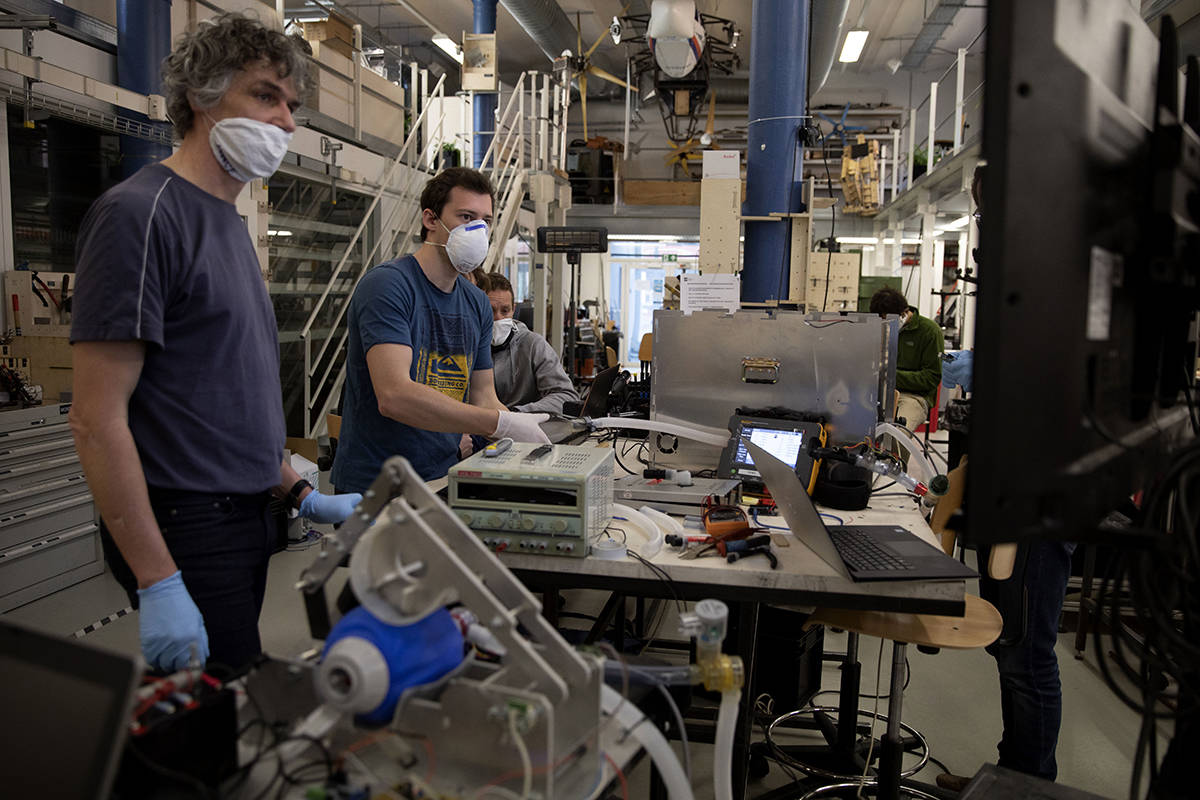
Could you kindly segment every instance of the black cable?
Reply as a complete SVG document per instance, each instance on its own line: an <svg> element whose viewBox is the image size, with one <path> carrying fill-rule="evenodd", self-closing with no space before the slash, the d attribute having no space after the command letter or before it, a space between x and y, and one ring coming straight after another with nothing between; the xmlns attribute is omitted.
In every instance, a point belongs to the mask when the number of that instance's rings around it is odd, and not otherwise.
<svg viewBox="0 0 1200 800"><path fill-rule="evenodd" d="M622 544L627 544L627 532L623 529L619 527L610 525L605 528L605 533L608 533L610 531L615 531L621 534L622 538ZM614 537L609 536L610 539Z"/></svg>
<svg viewBox="0 0 1200 800"><path fill-rule="evenodd" d="M1192 426L1193 434L1200 436L1200 419L1198 419L1192 392L1195 380L1194 376L1188 368L1187 363L1183 365L1185 375L1184 384L1184 392L1189 412L1189 415Z"/></svg>
<svg viewBox="0 0 1200 800"><path fill-rule="evenodd" d="M614 436L613 443L613 448L614 458L618 466L619 466L627 473L631 475L638 475L635 471L628 468L621 460L621 456L617 450L617 440Z"/></svg>
<svg viewBox="0 0 1200 800"><path fill-rule="evenodd" d="M668 573L661 567L652 563L638 554L632 551L628 551L629 556L640 562L652 571L659 579L665 583L673 598L676 604L677 610L681 615L684 611L684 607L674 581Z"/></svg>
<svg viewBox="0 0 1200 800"><path fill-rule="evenodd" d="M820 310L824 311L827 305L830 279L833 248L836 242L835 236L836 224L836 199L833 193L832 182L828 162L827 150L825 144L826 136L822 131L822 158L827 180L827 190L831 199L835 199L830 208L831 212L831 225L830 236L828 245L827 268L825 279L825 296Z"/></svg>
<svg viewBox="0 0 1200 800"><path fill-rule="evenodd" d="M787 259L790 249L789 245L792 222L791 216L787 218L789 238L781 245L781 260L777 290L777 304L782 305L787 299L783 297L785 276L790 274L788 267ZM803 124L797 124L794 133L793 149L791 163L788 175L789 194L795 183L795 170L797 153L802 146L801 135ZM789 195L787 203L787 209L791 209L791 199Z"/></svg>

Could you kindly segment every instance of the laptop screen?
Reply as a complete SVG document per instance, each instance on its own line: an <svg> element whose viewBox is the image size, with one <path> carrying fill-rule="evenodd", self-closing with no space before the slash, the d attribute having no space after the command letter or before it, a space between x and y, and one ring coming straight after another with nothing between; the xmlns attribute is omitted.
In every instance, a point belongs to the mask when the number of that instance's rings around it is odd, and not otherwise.
<svg viewBox="0 0 1200 800"><path fill-rule="evenodd" d="M730 448L737 447L731 454L728 473L732 477L760 477L759 471L755 469L753 458L747 449L744 437L748 437L754 444L795 469L807 445L804 426L798 424L794 427L768 427L748 420L738 422ZM786 426L788 423L776 423L777 425Z"/></svg>
<svg viewBox="0 0 1200 800"><path fill-rule="evenodd" d="M0 708L11 731L20 731L0 749L0 769L6 796L49 798L106 798L129 724L132 694L141 672L138 659L0 621Z"/></svg>

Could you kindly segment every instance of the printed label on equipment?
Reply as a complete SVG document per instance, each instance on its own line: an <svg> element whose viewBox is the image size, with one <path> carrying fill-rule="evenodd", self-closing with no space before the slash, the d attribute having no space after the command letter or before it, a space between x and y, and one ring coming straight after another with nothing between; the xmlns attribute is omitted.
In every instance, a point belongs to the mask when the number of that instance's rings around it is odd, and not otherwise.
<svg viewBox="0 0 1200 800"><path fill-rule="evenodd" d="M1110 338L1111 322L1111 307L1113 280L1114 273L1120 273L1123 269L1122 257L1094 245L1091 251L1088 303L1087 309L1086 336L1090 341L1106 341Z"/></svg>

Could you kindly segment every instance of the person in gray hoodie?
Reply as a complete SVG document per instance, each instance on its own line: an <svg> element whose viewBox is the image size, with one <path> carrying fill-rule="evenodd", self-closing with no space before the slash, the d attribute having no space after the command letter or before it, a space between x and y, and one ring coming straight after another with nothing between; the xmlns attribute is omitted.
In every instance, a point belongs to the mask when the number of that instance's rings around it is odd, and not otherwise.
<svg viewBox="0 0 1200 800"><path fill-rule="evenodd" d="M495 387L500 401L513 411L537 413L561 413L566 402L580 399L558 356L545 338L532 331L514 317L514 294L510 281L501 273L489 273L485 289L493 310L493 329L492 350Z"/></svg>

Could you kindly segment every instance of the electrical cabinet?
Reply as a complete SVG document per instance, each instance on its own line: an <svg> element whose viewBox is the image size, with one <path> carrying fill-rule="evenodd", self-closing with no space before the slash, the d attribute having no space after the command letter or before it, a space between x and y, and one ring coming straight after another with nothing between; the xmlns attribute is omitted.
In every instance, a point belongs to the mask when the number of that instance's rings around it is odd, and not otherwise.
<svg viewBox="0 0 1200 800"><path fill-rule="evenodd" d="M56 404L0 411L0 614L102 572L103 566L96 513L67 422L68 404Z"/></svg>

